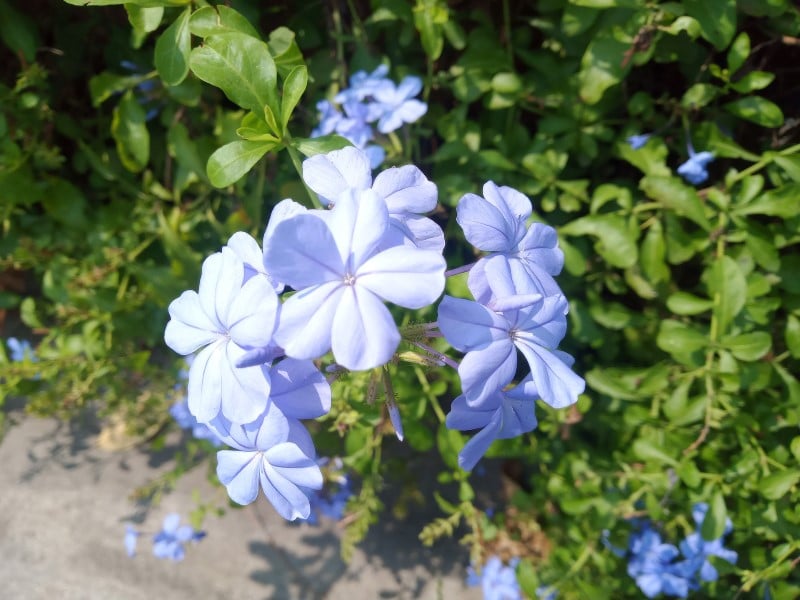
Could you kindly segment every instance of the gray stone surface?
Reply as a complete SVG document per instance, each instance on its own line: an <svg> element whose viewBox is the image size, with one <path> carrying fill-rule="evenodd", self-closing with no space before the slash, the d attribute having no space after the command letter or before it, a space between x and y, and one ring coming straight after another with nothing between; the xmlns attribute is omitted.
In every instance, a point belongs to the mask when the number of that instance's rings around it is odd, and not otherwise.
<svg viewBox="0 0 800 600"><path fill-rule="evenodd" d="M421 526L437 514L433 505L401 522L385 518L373 528L349 565L339 559L339 529L331 522L318 527L284 523L263 497L251 506L230 512L222 517L209 516L203 525L208 537L195 545L189 544L184 562L162 561L152 556L149 536L140 537L138 556L128 559L123 547L125 522L147 514L139 529L151 533L159 529L164 516L173 511L186 515L194 507L193 492L212 505L224 505L224 491L207 483L203 466L189 473L161 503L145 512L128 498L132 490L154 478L167 467L137 448L113 453L98 448L95 436L72 424L20 416L0 444L0 599L5 600L68 600L299 599L354 600L378 598L479 600L480 591L463 585L467 550L450 541L427 549L416 539Z"/></svg>

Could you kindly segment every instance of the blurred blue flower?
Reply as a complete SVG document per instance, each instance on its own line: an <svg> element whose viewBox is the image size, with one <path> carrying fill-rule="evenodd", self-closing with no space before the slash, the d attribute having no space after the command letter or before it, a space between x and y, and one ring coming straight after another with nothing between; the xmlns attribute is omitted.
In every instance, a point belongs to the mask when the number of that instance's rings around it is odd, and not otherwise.
<svg viewBox="0 0 800 600"><path fill-rule="evenodd" d="M127 555L130 557L134 557L136 553L136 548L138 537L142 534L136 530L130 525L126 525L126 530L124 538L124 543Z"/></svg>
<svg viewBox="0 0 800 600"><path fill-rule="evenodd" d="M696 153L690 142L688 147L689 157L687 161L680 165L677 169L677 173L683 177L687 182L696 185L703 184L708 178L707 165L713 161L715 157L711 152L705 151Z"/></svg>
<svg viewBox="0 0 800 600"><path fill-rule="evenodd" d="M38 362L38 358L35 354L30 342L13 337L10 337L5 341L10 351L10 358L12 362L23 362L27 360L31 362Z"/></svg>
<svg viewBox="0 0 800 600"><path fill-rule="evenodd" d="M190 525L180 525L180 515L176 513L172 513L165 517L161 530L153 537L153 554L158 558L179 561L183 560L185 553L184 544L190 541L198 541L206 536L204 532L194 530Z"/></svg>
<svg viewBox="0 0 800 600"><path fill-rule="evenodd" d="M337 457L331 459L327 457L322 457L316 461L323 473L324 479L323 489L319 490L314 490L310 496L311 511L306 522L311 525L318 525L320 515L337 522L343 518L347 502L354 494L349 476L343 471L344 467L342 460Z"/></svg>
<svg viewBox="0 0 800 600"><path fill-rule="evenodd" d="M467 585L474 587L480 585L482 588L484 600L523 600L523 595L517 579L515 569L520 560L515 558L508 565L504 565L499 557L492 555L478 574L472 565L468 567Z"/></svg>
<svg viewBox="0 0 800 600"><path fill-rule="evenodd" d="M706 559L711 556L716 556L734 565L738 558L737 552L723 547L723 537L732 531L732 522L728 518L723 535L716 540L708 541L703 539L700 532L708 510L708 505L704 503L696 503L693 508L693 518L698 527L698 531L689 535L680 545L680 549L685 558L699 565L700 582L717 581L718 575L717 569Z"/></svg>
<svg viewBox="0 0 800 600"><path fill-rule="evenodd" d="M222 443L214 432L210 428L203 424L198 422L196 418L189 412L188 401L185 397L176 402L170 407L169 412L180 428L190 430L195 439L210 441L215 447L220 447Z"/></svg>
<svg viewBox="0 0 800 600"><path fill-rule="evenodd" d="M405 123L413 123L423 116L427 111L427 104L414 98L422 89L422 81L419 77L407 76L402 80L398 86L391 85L379 87L375 92L375 98L382 108L382 113L378 121L378 130L382 133L389 133L398 129Z"/></svg>
<svg viewBox="0 0 800 600"><path fill-rule="evenodd" d="M630 560L627 569L629 575L635 579L637 585L647 598L653 598L662 593L669 596L685 598L688 594L693 570L691 563L687 561L676 563L672 562L680 553L674 545L663 543L659 533L652 529L646 524L643 529L633 534L629 541Z"/></svg>
<svg viewBox="0 0 800 600"><path fill-rule="evenodd" d="M636 150L641 148L645 145L652 135L650 132L646 134L640 134L629 136L626 141L632 149Z"/></svg>

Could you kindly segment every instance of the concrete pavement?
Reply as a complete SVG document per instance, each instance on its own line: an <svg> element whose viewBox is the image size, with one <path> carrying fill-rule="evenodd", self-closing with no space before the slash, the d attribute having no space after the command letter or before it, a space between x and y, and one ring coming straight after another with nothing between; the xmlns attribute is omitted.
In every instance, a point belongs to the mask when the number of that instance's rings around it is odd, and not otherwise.
<svg viewBox="0 0 800 600"><path fill-rule="evenodd" d="M207 483L203 466L182 477L175 491L165 496L158 507L139 508L128 497L133 490L165 471L168 465L138 448L110 453L98 447L96 433L84 426L28 417L17 412L10 415L16 422L0 443L0 600L85 600L320 599L328 600L395 599L437 599L480 600L480 590L464 586L467 550L451 540L426 549L416 538L422 526L438 514L433 502L404 521L393 521L388 514L372 529L349 565L339 559L339 531L334 523L324 521L320 527L285 523L263 497L247 508L227 512L223 517L208 516L203 526L208 536L196 545L188 544L183 563L153 558L150 534L139 538L137 557L129 559L122 544L126 521L146 516L138 528L151 534L160 529L164 515L178 511L184 518L195 505L193 491L211 505L225 505L225 491Z"/></svg>

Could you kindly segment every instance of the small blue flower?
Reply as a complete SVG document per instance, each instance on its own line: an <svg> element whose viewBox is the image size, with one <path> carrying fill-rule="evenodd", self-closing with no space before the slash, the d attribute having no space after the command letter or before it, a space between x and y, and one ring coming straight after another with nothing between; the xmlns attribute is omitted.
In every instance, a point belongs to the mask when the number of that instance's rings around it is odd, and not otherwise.
<svg viewBox="0 0 800 600"><path fill-rule="evenodd" d="M183 560L185 553L184 544L190 541L198 541L206 536L204 532L194 530L190 525L186 525L180 526L180 515L176 513L172 513L165 517L162 528L154 537L153 542L153 554L158 558L179 561Z"/></svg>
<svg viewBox="0 0 800 600"><path fill-rule="evenodd" d="M311 512L305 522L311 525L319 525L319 515L338 522L343 518L347 503L354 494L349 476L343 472L344 467L341 459L337 457L331 459L327 457L318 458L317 463L324 473L325 481L321 490L314 490L309 497L311 504Z"/></svg>
<svg viewBox="0 0 800 600"><path fill-rule="evenodd" d="M375 99L382 107L382 113L378 122L378 130L382 133L389 133L398 129L405 123L414 123L426 113L428 108L427 104L414 98L422 89L422 80L414 76L407 76L396 87L394 84L382 86L375 91Z"/></svg>
<svg viewBox="0 0 800 600"><path fill-rule="evenodd" d="M629 136L626 141L632 149L637 150L641 148L645 145L652 135L650 132L646 134L640 134Z"/></svg>
<svg viewBox="0 0 800 600"><path fill-rule="evenodd" d="M39 362L30 343L26 340L21 340L15 337L11 337L6 340L6 343L10 351L10 358L12 362L23 362L27 360L31 362Z"/></svg>
<svg viewBox="0 0 800 600"><path fill-rule="evenodd" d="M734 565L738 558L737 552L723 547L723 537L732 530L732 522L728 518L723 536L715 540L709 541L703 539L699 531L691 534L680 544L681 551L687 560L693 561L699 565L699 572L700 580L705 582L718 580L718 571L707 559L711 556L716 556ZM697 503L693 508L692 514L698 529L701 529L709 507L706 503Z"/></svg>
<svg viewBox="0 0 800 600"><path fill-rule="evenodd" d="M478 574L472 565L468 567L467 585L474 587L480 585L483 592L484 600L523 600L523 595L517 579L515 570L519 560L515 558L507 566L503 564L500 558L492 555Z"/></svg>
<svg viewBox="0 0 800 600"><path fill-rule="evenodd" d="M196 418L190 412L187 399L183 398L172 405L169 410L170 414L181 429L191 430L193 437L200 440L208 440L216 447L223 445L217 436L210 428L203 424L198 422Z"/></svg>
<svg viewBox="0 0 800 600"><path fill-rule="evenodd" d="M126 525L126 530L124 538L124 543L126 550L127 555L130 557L134 557L136 553L136 548L138 537L142 534L136 530L130 525Z"/></svg>
<svg viewBox="0 0 800 600"><path fill-rule="evenodd" d="M653 598L662 593L668 596L686 598L691 587L692 567L688 560L677 563L672 561L680 554L674 545L663 543L659 533L645 525L643 529L633 534L629 541L630 560L627 570L629 575L635 579L637 585L648 598Z"/></svg>
<svg viewBox="0 0 800 600"><path fill-rule="evenodd" d="M680 165L677 169L677 173L683 177L687 182L696 185L703 184L708 178L707 165L713 161L715 157L712 152L706 151L696 153L691 145L689 145L689 157L687 161Z"/></svg>

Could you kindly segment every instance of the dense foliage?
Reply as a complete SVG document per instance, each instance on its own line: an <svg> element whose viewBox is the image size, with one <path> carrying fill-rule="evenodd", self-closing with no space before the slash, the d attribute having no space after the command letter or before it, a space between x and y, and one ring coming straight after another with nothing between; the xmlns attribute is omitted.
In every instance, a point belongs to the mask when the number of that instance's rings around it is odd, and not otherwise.
<svg viewBox="0 0 800 600"><path fill-rule="evenodd" d="M0 39L9 53L0 68L0 300L4 330L32 340L38 361L0 351L4 396L25 396L31 413L68 416L89 405L143 439L162 440L180 364L162 345L168 303L186 289L196 289L202 260L241 229L261 238L269 211L283 198L317 202L297 174L302 158L348 144L337 136L313 138L319 99L333 100L353 72L386 64L394 80L421 73L427 112L417 123L375 138L386 150L384 166L414 163L438 186L440 208L432 216L445 230L451 267L476 259L455 223L457 201L490 180L529 195L537 219L557 228L566 266L558 281L569 301L569 329L562 347L576 358L575 370L586 378L587 390L569 410L539 405L537 431L493 444L487 456L504 458L505 499L482 489L484 478L459 469L457 456L468 437L444 427L447 407L460 392L458 377L407 352L387 367L404 422L406 447L399 449L379 394L389 394L371 372L353 372L335 380L331 413L310 425L320 455L339 456L361 481L348 509L345 550L358 540L382 510L381 491L386 481L406 481L395 513L416 499L413 474L435 452L443 459L436 501L445 515L421 532L425 544L465 528L476 566L496 556L514 565L523 592L554 589L564 598L642 597L630 570L628 540L645 526L675 545L699 528L705 541L723 537L738 560L711 558L719 577L702 583L698 596L795 598L800 592L800 381L800 83L800 11L790 0L565 0L484 2L427 0L208 3L167 0L95 0L16 3L0 0ZM430 311L394 313L404 324L437 318ZM466 297L464 278L450 278L447 293ZM491 518L482 511L487 497L503 504ZM692 521L693 506L708 503L704 519ZM30 331L13 327L17 314Z"/></svg>

